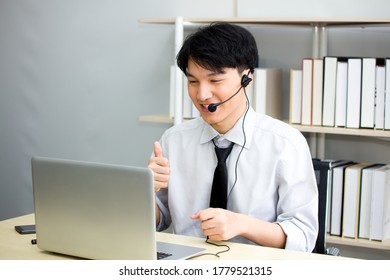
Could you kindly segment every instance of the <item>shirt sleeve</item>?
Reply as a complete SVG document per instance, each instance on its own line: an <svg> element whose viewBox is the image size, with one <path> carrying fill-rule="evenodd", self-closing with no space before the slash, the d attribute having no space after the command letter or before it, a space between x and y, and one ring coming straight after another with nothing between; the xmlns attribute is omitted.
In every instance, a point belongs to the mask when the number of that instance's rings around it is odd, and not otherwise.
<svg viewBox="0 0 390 280"><path fill-rule="evenodd" d="M285 156L281 161L279 172L279 200L277 208L278 217L277 221L283 229L287 237L285 249L311 252L314 248L318 233L318 191L310 152L306 141L302 135L302 139L298 145L287 147Z"/></svg>
<svg viewBox="0 0 390 280"><path fill-rule="evenodd" d="M156 202L160 210L160 219L159 223L156 228L157 231L162 231L166 229L170 226L171 222L171 218L168 207L168 202L167 204L168 198L168 190L166 189L161 189L156 195Z"/></svg>

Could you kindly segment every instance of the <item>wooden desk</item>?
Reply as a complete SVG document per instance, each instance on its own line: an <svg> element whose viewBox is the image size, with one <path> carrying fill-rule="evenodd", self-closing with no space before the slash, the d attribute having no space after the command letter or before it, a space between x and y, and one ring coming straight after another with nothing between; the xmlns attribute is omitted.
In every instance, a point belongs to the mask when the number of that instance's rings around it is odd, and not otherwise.
<svg viewBox="0 0 390 280"><path fill-rule="evenodd" d="M28 215L6 220L0 222L0 259L7 260L46 260L55 259L59 260L63 259L78 259L73 257L40 250L37 246L31 244L31 240L35 238L36 234L31 234L21 235L14 230L14 225L35 224L34 214ZM203 260L230 260L234 259L237 260L242 259L246 260L261 259L310 259L339 260L343 258L324 255L307 253L278 249L243 244L228 242L222 243L229 245L230 251L220 254L220 258L209 255L197 257L196 259ZM157 233L157 240L166 242L183 244L206 248L206 253L216 253L225 249L224 247L219 247L205 243L204 239L200 238L177 235L166 233Z"/></svg>

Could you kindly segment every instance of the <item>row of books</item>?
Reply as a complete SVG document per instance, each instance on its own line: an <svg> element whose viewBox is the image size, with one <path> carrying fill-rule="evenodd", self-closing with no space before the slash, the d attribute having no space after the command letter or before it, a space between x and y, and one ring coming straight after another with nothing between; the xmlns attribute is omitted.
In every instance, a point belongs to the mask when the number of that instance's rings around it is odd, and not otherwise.
<svg viewBox="0 0 390 280"><path fill-rule="evenodd" d="M316 173L320 191L327 193L327 199L328 203L326 211L326 231L331 235L356 239L366 239L370 240L383 241L390 238L390 165L355 162L346 160L322 160L314 159L313 163ZM319 180L319 172L322 172L321 176L323 180Z"/></svg>
<svg viewBox="0 0 390 280"><path fill-rule="evenodd" d="M302 63L302 69L290 69L290 122L295 124L336 127L382 129L390 129L390 58L356 57L340 57L326 56L322 58L303 58Z"/></svg>
<svg viewBox="0 0 390 280"><path fill-rule="evenodd" d="M252 82L247 86L246 91L249 101L253 109L259 113L266 114L275 118L280 119L282 118L282 69L278 68L256 68L254 72ZM188 119L199 117L199 113L193 104L188 94L187 77L182 75L183 82L180 90L182 93L182 110L183 118ZM175 66L171 66L170 77L171 77L170 88L170 117L174 118L175 94Z"/></svg>

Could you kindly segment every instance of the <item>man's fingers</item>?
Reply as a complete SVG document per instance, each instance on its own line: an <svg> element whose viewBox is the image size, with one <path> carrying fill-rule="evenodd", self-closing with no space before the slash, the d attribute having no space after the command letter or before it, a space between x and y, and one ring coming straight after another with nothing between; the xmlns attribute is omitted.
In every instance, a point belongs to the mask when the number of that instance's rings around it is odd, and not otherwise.
<svg viewBox="0 0 390 280"><path fill-rule="evenodd" d="M168 185L168 181L169 177L168 175L156 174L155 174L154 178L155 184L157 187L162 188L166 188Z"/></svg>

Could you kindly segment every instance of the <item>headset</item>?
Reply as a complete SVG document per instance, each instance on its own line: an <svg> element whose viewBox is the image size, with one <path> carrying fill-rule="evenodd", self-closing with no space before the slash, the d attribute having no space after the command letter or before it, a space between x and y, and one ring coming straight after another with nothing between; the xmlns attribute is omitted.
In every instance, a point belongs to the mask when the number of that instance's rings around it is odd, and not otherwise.
<svg viewBox="0 0 390 280"><path fill-rule="evenodd" d="M209 104L208 109L209 112L215 112L217 109L217 107L225 103L231 99L239 93L242 88L246 88L252 80L253 79L249 77L249 74L254 72L253 68L248 71L248 74L244 74L241 79L241 85L239 89L231 96L227 99L223 101L222 102Z"/></svg>
<svg viewBox="0 0 390 280"><path fill-rule="evenodd" d="M208 107L208 111L210 112L214 112L216 111L218 106L223 104L231 99L239 93L243 87L246 99L246 109L243 118L242 125L242 129L244 140L244 142L238 155L235 165L235 179L232 188L231 187L229 194L228 192L227 200L229 200L231 194L236 185L237 180L238 176L238 162L242 152L246 144L246 137L245 128L244 128L246 116L248 112L250 106L249 101L249 99L246 92L246 88L252 80L253 79L249 77L249 74L254 72L254 69L251 68L248 72L248 73L243 75L241 79L241 85L237 92L234 93L234 94L224 101L217 103L210 104Z"/></svg>

